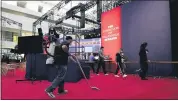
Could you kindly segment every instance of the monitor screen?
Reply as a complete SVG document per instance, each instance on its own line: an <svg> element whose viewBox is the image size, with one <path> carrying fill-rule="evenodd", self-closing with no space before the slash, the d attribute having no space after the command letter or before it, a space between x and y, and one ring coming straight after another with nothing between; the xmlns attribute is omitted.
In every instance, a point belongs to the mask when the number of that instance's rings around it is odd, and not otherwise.
<svg viewBox="0 0 178 101"><path fill-rule="evenodd" d="M43 53L43 46L42 48L43 44L42 46L43 38L40 36L27 36L25 37L18 37L18 51L21 53Z"/></svg>

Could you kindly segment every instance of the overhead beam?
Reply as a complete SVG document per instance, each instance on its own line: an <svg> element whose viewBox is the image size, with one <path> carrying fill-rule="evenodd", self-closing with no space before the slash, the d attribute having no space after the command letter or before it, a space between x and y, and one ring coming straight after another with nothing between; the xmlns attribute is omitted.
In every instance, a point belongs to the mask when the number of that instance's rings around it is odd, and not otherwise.
<svg viewBox="0 0 178 101"><path fill-rule="evenodd" d="M101 29L100 28L96 29L88 30L82 30L69 28L63 27L55 26L53 27L57 30L61 30L72 34L81 34L81 35L95 33L99 33Z"/></svg>
<svg viewBox="0 0 178 101"><path fill-rule="evenodd" d="M25 13L17 11L4 8L2 8L2 10L3 12L12 13L16 15L23 16L34 19L38 19L41 17L34 15ZM78 26L69 24L67 23L61 23L61 25L68 27L78 28ZM54 23L55 25L55 21L53 20L52 20L46 19L48 20L44 20L50 23Z"/></svg>
<svg viewBox="0 0 178 101"><path fill-rule="evenodd" d="M96 1L94 0L88 2L85 4L81 4L83 5L80 4L72 8L67 12L66 11L66 15L60 18L56 21L56 25L61 23L62 21L71 17L73 16L71 15L74 15L80 12L80 9L82 5L84 6L84 11L86 11L95 6L96 5Z"/></svg>
<svg viewBox="0 0 178 101"><path fill-rule="evenodd" d="M102 0L97 0L97 21L100 22L101 22L101 18L102 8Z"/></svg>
<svg viewBox="0 0 178 101"><path fill-rule="evenodd" d="M86 21L96 24L100 25L100 23L87 18L85 18ZM75 18L81 19L81 16L75 15L71 16Z"/></svg>
<svg viewBox="0 0 178 101"><path fill-rule="evenodd" d="M53 11L57 9L59 10L61 7L65 5L65 0L61 0L58 4L56 4L53 8L49 10L43 15L33 23L33 25L37 25L42 22L42 21L47 20L48 17L55 14L54 13Z"/></svg>

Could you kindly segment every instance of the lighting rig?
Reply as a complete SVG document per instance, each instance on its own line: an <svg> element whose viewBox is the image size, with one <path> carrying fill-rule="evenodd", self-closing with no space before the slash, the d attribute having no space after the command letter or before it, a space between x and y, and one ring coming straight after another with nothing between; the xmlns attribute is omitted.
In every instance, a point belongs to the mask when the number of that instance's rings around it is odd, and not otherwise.
<svg viewBox="0 0 178 101"><path fill-rule="evenodd" d="M48 18L49 17L54 15L54 11L57 10L58 10L63 7L68 3L70 3L68 2L72 0L62 0L57 4L56 4L53 8L48 11L38 19L33 23L33 32L35 36L36 30L36 26L39 24L41 24L41 22L47 20Z"/></svg>
<svg viewBox="0 0 178 101"><path fill-rule="evenodd" d="M99 0L94 0L96 1L92 1L85 3L87 4L81 4L81 3L78 5L72 8L67 12L66 11L66 15L61 18L57 20L56 25L57 25L63 22L63 20L67 19L71 17L74 18L82 19L82 15L81 17L76 15L74 15L81 11L82 8L85 11L93 7L97 4L97 20L98 22L85 18L85 21L100 25L100 18L101 12L104 12L109 10L115 7L125 4L130 2L132 0L114 0L106 4L102 5L102 2L99 2ZM79 33L85 35L85 38L94 38L102 36L100 34L100 28L98 29L86 30L82 30L72 31L72 29L69 29L65 31L72 32L74 33L72 34ZM107 6L107 9L105 10L101 9L103 8L103 5L105 9Z"/></svg>
<svg viewBox="0 0 178 101"><path fill-rule="evenodd" d="M132 1L130 0L112 0L111 2L110 0L108 4L108 1L103 1L102 6L102 12L105 12L114 8L115 7L123 5L127 3L130 3Z"/></svg>
<svg viewBox="0 0 178 101"><path fill-rule="evenodd" d="M87 3L83 4L81 3L78 5L72 8L67 12L65 13L67 14L57 20L56 23L56 25L60 24L64 21L62 20L69 19L71 17L72 17L76 14L80 12L81 12L81 8L84 12L95 6L96 4L96 0L91 0L93 1L87 1Z"/></svg>
<svg viewBox="0 0 178 101"><path fill-rule="evenodd" d="M70 29L62 27L65 28L62 30L64 30L71 34L75 34L86 35L86 36L91 34L91 37L93 34L93 37L100 37L100 22L95 21L87 18L85 18L85 11L86 11L91 8L95 6L96 4L97 6L97 1L100 1L98 0L95 0L91 1L86 2L88 3L83 4L81 3L76 6L75 6L65 13L67 14L57 20L56 23L56 25L58 25L62 23L63 21L63 20L67 19L71 17L75 19L76 18L80 20L80 25L82 25L86 23L84 22L88 22L99 25L99 28L97 29L86 30L72 29L72 28ZM77 13L81 12L81 16L76 15ZM84 28L84 26L80 26L80 28Z"/></svg>
<svg viewBox="0 0 178 101"><path fill-rule="evenodd" d="M97 22L93 20L86 18L85 17L85 21L95 24L100 25L100 22ZM81 19L83 17L76 15L71 16L74 18Z"/></svg>
<svg viewBox="0 0 178 101"><path fill-rule="evenodd" d="M4 21L10 25L13 24L18 25L18 26L20 29L19 36L21 36L22 32L22 23L20 23L11 19L7 18L3 16L1 16L2 21Z"/></svg>
<svg viewBox="0 0 178 101"><path fill-rule="evenodd" d="M66 15L65 15L61 18L60 18L56 21L56 25L58 25L62 23L63 21L63 20L67 19L71 17L75 18L82 19L82 15L81 17L79 16L74 15L78 13L78 12L82 12L82 11L84 12L93 7L96 5L98 0L91 0L93 1L89 1L85 4L80 3L80 4L72 8L67 12L66 11ZM46 13L36 21L33 24L33 33L37 32L36 31L36 25L40 23L45 20L47 20L48 16L50 16L55 12L51 12L58 8L59 9L60 9L62 5L66 3L65 1L62 1L59 3L54 7ZM86 34L95 33L99 31L99 29L85 30L74 30L74 28L67 28L63 27L63 33L64 31L64 30L70 33L71 31L72 33L73 34L78 33L82 34ZM84 22L85 24L85 20L89 22L91 22L99 25L101 24L97 22L89 19L84 18ZM60 27L59 29L61 29Z"/></svg>
<svg viewBox="0 0 178 101"><path fill-rule="evenodd" d="M101 20L100 21L101 15L102 14L100 13L105 12L114 8L115 7L120 6L127 3L131 2L131 0L117 0L107 1L103 1L97 0L97 9L92 12L97 13L97 21L100 22ZM85 39L97 38L101 37L100 31L99 33L87 34L83 37L85 37Z"/></svg>
<svg viewBox="0 0 178 101"><path fill-rule="evenodd" d="M68 34L78 34L83 35L93 33L99 33L100 32L100 28L96 29L86 30L82 30L71 28L64 27L60 26L61 27L55 26L52 27L56 29L56 31L63 32L68 32Z"/></svg>

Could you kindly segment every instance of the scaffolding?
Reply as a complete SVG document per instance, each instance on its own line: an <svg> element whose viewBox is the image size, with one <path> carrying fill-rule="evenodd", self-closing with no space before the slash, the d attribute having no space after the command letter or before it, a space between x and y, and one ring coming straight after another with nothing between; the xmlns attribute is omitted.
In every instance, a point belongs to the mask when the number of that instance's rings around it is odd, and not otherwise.
<svg viewBox="0 0 178 101"><path fill-rule="evenodd" d="M43 15L33 23L33 32L35 36L36 30L36 26L39 24L41 24L41 22L47 20L54 21L54 15L56 11L60 11L58 10L60 9L66 5L70 0L62 0L57 4L53 7L53 8L49 10ZM49 22L49 27L53 26L55 22Z"/></svg>
<svg viewBox="0 0 178 101"><path fill-rule="evenodd" d="M125 5L123 4L129 3L132 1L130 0L112 0L108 1L103 1L102 4L102 12L105 12L114 8L118 6Z"/></svg>
<svg viewBox="0 0 178 101"><path fill-rule="evenodd" d="M68 19L74 15L80 12L81 8L85 10L83 11L86 11L95 6L96 4L96 0L91 0L93 1L86 1L88 2L84 4L80 3L78 3L80 4L72 8L67 12L66 11L66 15L64 15L56 21L56 25L61 23L64 21L62 20Z"/></svg>
<svg viewBox="0 0 178 101"><path fill-rule="evenodd" d="M6 17L2 16L1 15L2 25L4 28L6 25L6 23L10 25L11 24L17 25L19 28L19 32L18 36L22 36L22 23L18 22Z"/></svg>

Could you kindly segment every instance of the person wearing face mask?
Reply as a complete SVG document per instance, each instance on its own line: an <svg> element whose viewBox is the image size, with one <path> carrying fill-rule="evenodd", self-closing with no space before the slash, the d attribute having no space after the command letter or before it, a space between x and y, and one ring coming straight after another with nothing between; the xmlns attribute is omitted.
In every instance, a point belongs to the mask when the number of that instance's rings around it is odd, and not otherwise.
<svg viewBox="0 0 178 101"><path fill-rule="evenodd" d="M146 76L148 69L148 65L149 59L148 61L147 56L148 50L146 48L148 44L146 43L148 42L143 42L145 43L141 44L139 54L140 59L140 63L141 71L139 75L141 78L141 80L147 80Z"/></svg>
<svg viewBox="0 0 178 101"><path fill-rule="evenodd" d="M125 61L124 56L123 48L122 50L121 48L117 54L116 52L116 58L117 68L115 72L115 77L119 77L118 72L120 70L123 77L124 78L128 76L126 74L123 66L125 66L124 61Z"/></svg>

